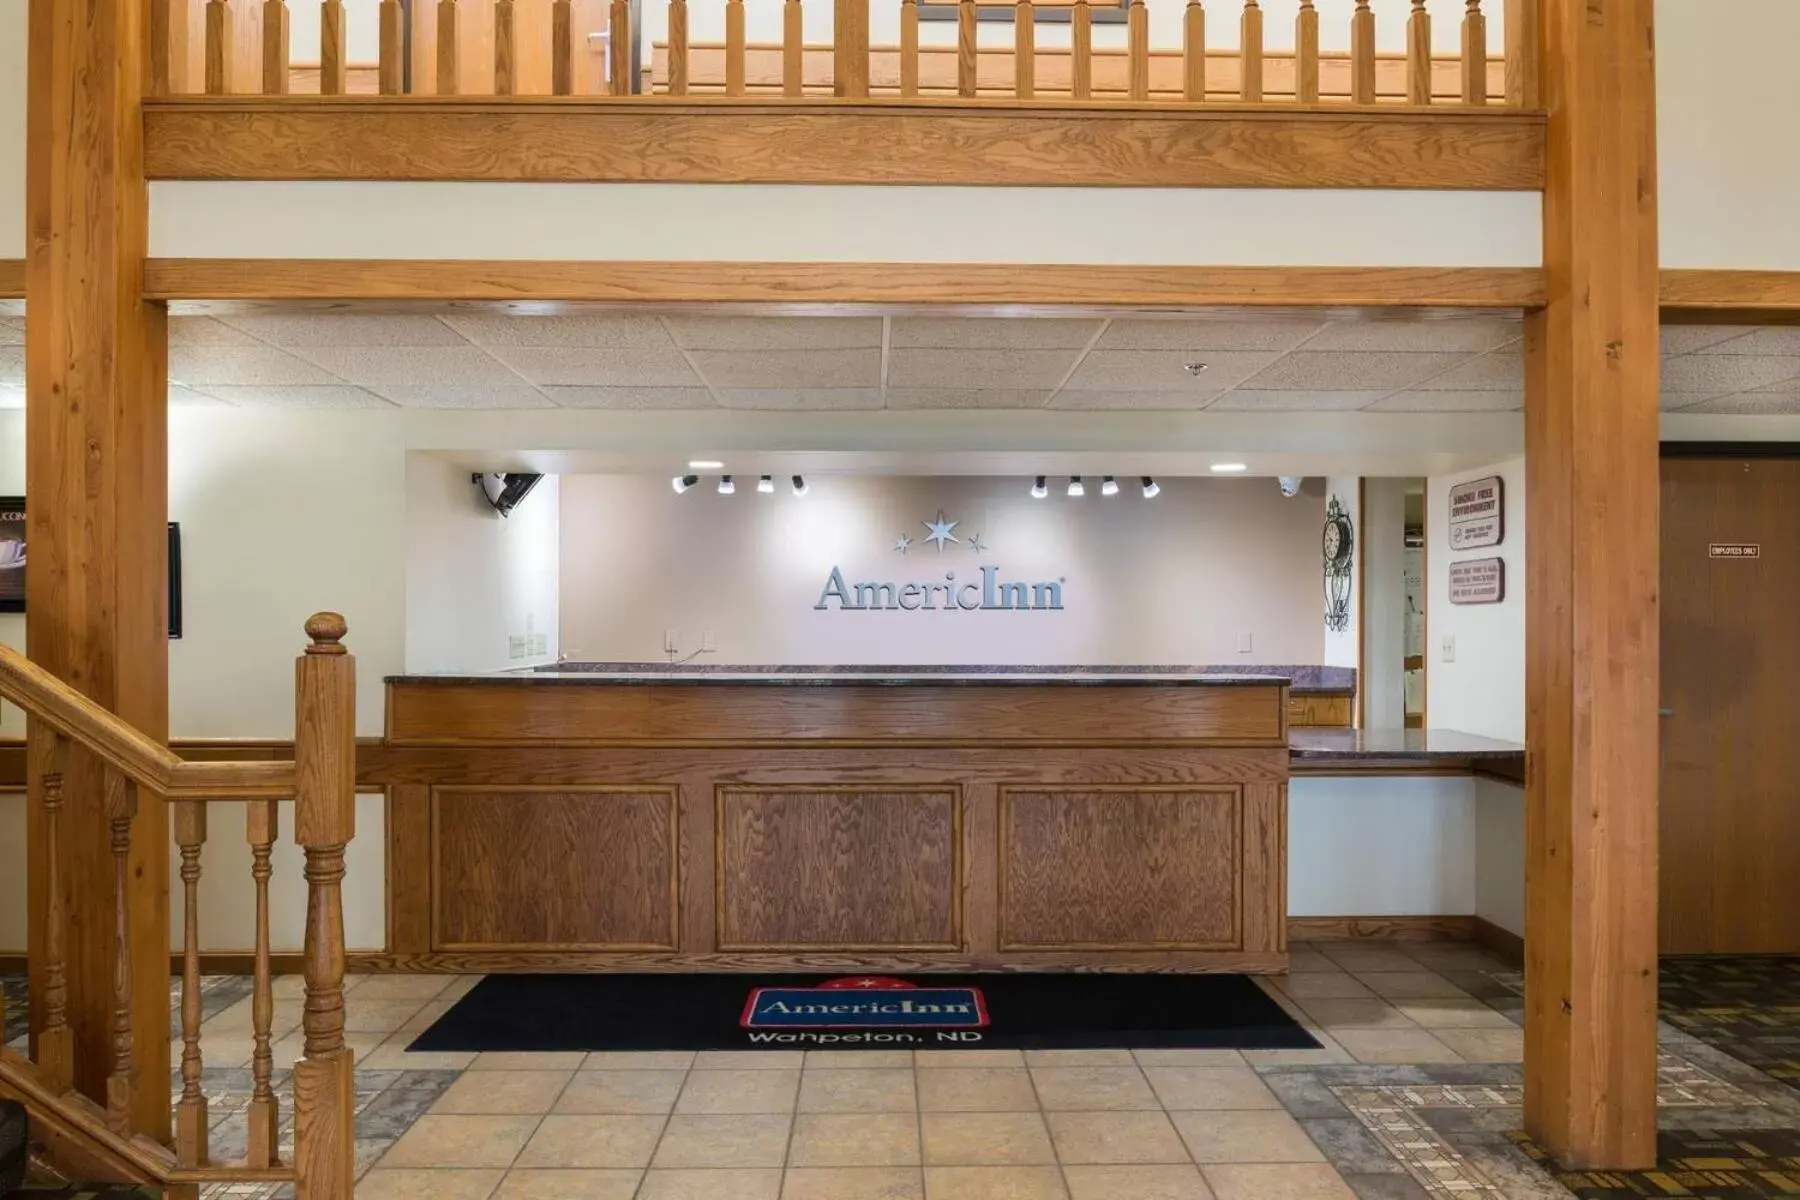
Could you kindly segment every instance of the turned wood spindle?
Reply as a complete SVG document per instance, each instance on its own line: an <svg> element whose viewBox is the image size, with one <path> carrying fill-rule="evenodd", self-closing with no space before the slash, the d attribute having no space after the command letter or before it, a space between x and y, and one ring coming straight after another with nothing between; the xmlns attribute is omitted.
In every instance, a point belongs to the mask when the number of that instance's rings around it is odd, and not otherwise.
<svg viewBox="0 0 1800 1200"><path fill-rule="evenodd" d="M1257 0L1246 0L1241 22L1240 58L1241 62L1240 99L1248 104L1263 100L1263 53L1264 47L1263 24L1264 15Z"/></svg>
<svg viewBox="0 0 1800 1200"><path fill-rule="evenodd" d="M686 0L669 0L668 15L668 73L667 92L671 95L682 96L688 93L690 75L689 66L689 43L688 12Z"/></svg>
<svg viewBox="0 0 1800 1200"><path fill-rule="evenodd" d="M636 33L631 24L628 0L612 0L609 13L608 57L609 61L610 93L614 95L630 95L636 92L636 82L632 77L633 41Z"/></svg>
<svg viewBox="0 0 1800 1200"><path fill-rule="evenodd" d="M1319 17L1313 0L1303 0L1296 21L1296 57L1297 61L1296 102L1307 104L1317 104L1320 98Z"/></svg>
<svg viewBox="0 0 1800 1200"><path fill-rule="evenodd" d="M321 6L320 47L320 90L322 95L342 95L347 93L348 64L347 51L347 18L343 0L322 0Z"/></svg>
<svg viewBox="0 0 1800 1200"><path fill-rule="evenodd" d="M1147 100L1149 93L1149 71L1148 12L1145 0L1132 0L1127 16L1128 50L1128 93L1131 100L1138 101Z"/></svg>
<svg viewBox="0 0 1800 1200"><path fill-rule="evenodd" d="M68 996L66 952L69 920L62 879L63 843L62 814L64 799L67 742L58 734L33 720L27 751L39 759L35 773L39 784L44 821L45 873L45 921L42 940L44 961L43 984L44 1025L37 1038L36 1061L47 1089L59 1095L73 1087L73 1035L67 1016Z"/></svg>
<svg viewBox="0 0 1800 1200"><path fill-rule="evenodd" d="M276 1165L278 1158L279 1105L271 1087L272 1065L271 1036L274 1006L270 949L271 945L269 895L272 847L279 834L279 806L275 800L253 800L246 802L246 839L252 852L252 876L255 888L255 939L252 1008L253 1038L252 1074L253 1090L247 1117L248 1124L246 1161L252 1166L265 1167Z"/></svg>
<svg viewBox="0 0 1800 1200"><path fill-rule="evenodd" d="M1018 99L1030 99L1034 97L1036 57L1035 46L1035 8L1033 0L1017 0L1015 8L1015 94Z"/></svg>
<svg viewBox="0 0 1800 1200"><path fill-rule="evenodd" d="M783 7L783 95L787 97L801 97L804 89L804 32L801 0L785 0ZM916 0L906 0L914 6L913 15L916 39ZM905 9L902 10L902 36L904 45ZM905 71L904 51L901 70Z"/></svg>
<svg viewBox="0 0 1800 1200"><path fill-rule="evenodd" d="M574 24L571 0L553 0L551 12L552 20L552 95L567 96L573 94L574 64Z"/></svg>
<svg viewBox="0 0 1800 1200"><path fill-rule="evenodd" d="M958 7L957 64L957 90L960 97L975 97L978 90L978 60L977 25L978 11L974 0L959 0Z"/></svg>
<svg viewBox="0 0 1800 1200"><path fill-rule="evenodd" d="M836 0L834 11L834 94L843 98L866 98L869 94L870 37L869 32L869 0Z"/></svg>
<svg viewBox="0 0 1800 1200"><path fill-rule="evenodd" d="M1188 0L1184 15L1184 98L1191 102L1203 102L1206 97L1206 51L1205 14L1202 0Z"/></svg>
<svg viewBox="0 0 1800 1200"><path fill-rule="evenodd" d="M436 39L436 89L438 95L455 95L459 93L458 70L459 13L457 0L438 0Z"/></svg>
<svg viewBox="0 0 1800 1200"><path fill-rule="evenodd" d="M1356 8L1352 16L1351 37L1351 80L1352 102L1361 105L1370 105L1376 103L1375 22L1368 0L1356 0Z"/></svg>
<svg viewBox="0 0 1800 1200"><path fill-rule="evenodd" d="M183 890L182 979L180 1014L182 1042L180 1073L183 1085L176 1116L177 1163L185 1167L201 1166L208 1162L208 1105L202 1086L203 1065L200 1041L203 1015L199 953L198 888L201 877L201 855L206 836L207 809L203 800L180 800L174 806L174 834L180 853L180 878Z"/></svg>
<svg viewBox="0 0 1800 1200"><path fill-rule="evenodd" d="M1092 90L1092 16L1089 0L1076 0L1071 19L1071 94L1074 99L1083 100L1091 98Z"/></svg>
<svg viewBox="0 0 1800 1200"><path fill-rule="evenodd" d="M725 15L726 45L725 74L726 96L744 96L746 89L746 58L745 11L743 0L727 0Z"/></svg>
<svg viewBox="0 0 1800 1200"><path fill-rule="evenodd" d="M1425 6L1427 0L1412 0L1412 11L1408 25L1407 71L1408 79L1408 103L1423 106L1431 104L1431 29L1430 16Z"/></svg>
<svg viewBox="0 0 1800 1200"><path fill-rule="evenodd" d="M495 95L502 96L513 95L516 89L516 8L514 0L496 0L494 8L494 57L493 66Z"/></svg>
<svg viewBox="0 0 1800 1200"><path fill-rule="evenodd" d="M205 8L205 92L209 95L224 95L231 91L233 37L232 32L232 13L226 0L207 0Z"/></svg>
<svg viewBox="0 0 1800 1200"><path fill-rule="evenodd" d="M404 11L399 0L381 0L378 9L378 30L379 34L377 80L378 93L384 95L398 95L403 93L405 79L403 58L405 53Z"/></svg>
<svg viewBox="0 0 1800 1200"><path fill-rule="evenodd" d="M113 1010L111 1023L112 1063L106 1086L108 1125L115 1133L129 1133L136 1080L132 1058L134 1037L131 1012L132 987L129 910L131 827L137 806L136 783L107 768L104 781L105 804L114 869L114 903Z"/></svg>
<svg viewBox="0 0 1800 1200"><path fill-rule="evenodd" d="M1488 97L1487 77L1488 73L1486 18L1481 10L1481 0L1468 0L1462 30L1462 102L1471 105L1486 105Z"/></svg>

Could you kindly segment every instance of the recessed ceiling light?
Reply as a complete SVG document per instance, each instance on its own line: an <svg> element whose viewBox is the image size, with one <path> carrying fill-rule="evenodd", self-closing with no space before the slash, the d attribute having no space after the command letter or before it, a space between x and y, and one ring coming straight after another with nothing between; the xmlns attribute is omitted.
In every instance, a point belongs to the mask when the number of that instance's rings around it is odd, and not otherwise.
<svg viewBox="0 0 1800 1200"><path fill-rule="evenodd" d="M1247 464L1240 462L1222 462L1211 464L1210 470L1215 473L1241 473L1247 471Z"/></svg>
<svg viewBox="0 0 1800 1200"><path fill-rule="evenodd" d="M691 460L687 465L690 470L697 471L708 471L721 469L724 465L721 461L713 460Z"/></svg>

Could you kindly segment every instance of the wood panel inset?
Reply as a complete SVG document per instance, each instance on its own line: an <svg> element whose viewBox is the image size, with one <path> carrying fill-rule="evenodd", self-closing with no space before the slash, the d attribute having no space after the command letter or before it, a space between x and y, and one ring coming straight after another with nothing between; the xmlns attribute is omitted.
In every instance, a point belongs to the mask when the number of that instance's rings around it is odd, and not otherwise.
<svg viewBox="0 0 1800 1200"><path fill-rule="evenodd" d="M962 798L956 786L923 787L720 788L716 796L717 950L960 950L962 943Z"/></svg>
<svg viewBox="0 0 1800 1200"><path fill-rule="evenodd" d="M432 942L435 950L475 949L675 950L678 942L676 789L648 787L614 788L568 785L552 787L437 787L432 790Z"/></svg>
<svg viewBox="0 0 1800 1200"><path fill-rule="evenodd" d="M1243 801L1241 788L1133 787L1058 788L1000 790L1000 874L999 946L1003 950L1107 948L1112 949L1234 949L1242 944L1240 837Z"/></svg>

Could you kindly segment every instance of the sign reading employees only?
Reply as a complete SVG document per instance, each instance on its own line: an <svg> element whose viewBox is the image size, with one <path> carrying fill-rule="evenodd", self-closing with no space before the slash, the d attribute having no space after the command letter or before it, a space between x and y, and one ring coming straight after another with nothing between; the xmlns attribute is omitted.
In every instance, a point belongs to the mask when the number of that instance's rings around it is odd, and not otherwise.
<svg viewBox="0 0 1800 1200"><path fill-rule="evenodd" d="M1760 557L1760 544L1752 543L1711 543L1709 547L1709 559L1756 559Z"/></svg>

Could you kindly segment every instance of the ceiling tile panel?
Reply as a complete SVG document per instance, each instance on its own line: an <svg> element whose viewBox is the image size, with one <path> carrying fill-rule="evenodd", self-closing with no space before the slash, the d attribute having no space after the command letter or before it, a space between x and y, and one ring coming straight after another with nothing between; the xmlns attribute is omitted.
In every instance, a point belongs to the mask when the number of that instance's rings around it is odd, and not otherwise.
<svg viewBox="0 0 1800 1200"><path fill-rule="evenodd" d="M518 377L486 352L470 345L421 347L298 347L293 352L345 381L362 386L396 386L423 387L518 383Z"/></svg>
<svg viewBox="0 0 1800 1200"><path fill-rule="evenodd" d="M24 342L24 323L22 318L0 316L0 346L22 346Z"/></svg>
<svg viewBox="0 0 1800 1200"><path fill-rule="evenodd" d="M233 406L248 408L328 409L355 408L387 409L393 407L387 401L363 389L339 384L318 386L294 385L210 385L204 388L206 394Z"/></svg>
<svg viewBox="0 0 1800 1200"><path fill-rule="evenodd" d="M1717 397L1717 393L1685 393L1671 392L1665 389L1659 395L1659 407L1664 411L1678 411Z"/></svg>
<svg viewBox="0 0 1800 1200"><path fill-rule="evenodd" d="M247 333L232 327L215 317L194 315L173 315L167 320L170 346L244 345L258 345L258 340Z"/></svg>
<svg viewBox="0 0 1800 1200"><path fill-rule="evenodd" d="M1523 409L1523 391L1476 391L1472 390L1446 391L1417 390L1398 393L1378 402L1370 407L1369 411L1400 412L1451 412L1518 411Z"/></svg>
<svg viewBox="0 0 1800 1200"><path fill-rule="evenodd" d="M1701 401L1682 410L1683 412L1737 415L1789 415L1800 414L1800 394L1759 392L1746 392L1740 394Z"/></svg>
<svg viewBox="0 0 1800 1200"><path fill-rule="evenodd" d="M1214 394L1236 386L1280 357L1274 352L1211 351L1205 352L1135 351L1094 351L1087 354L1066 385L1073 390L1106 392L1138 390L1169 393ZM1194 361L1207 364L1199 375L1191 374L1185 367Z"/></svg>
<svg viewBox="0 0 1800 1200"><path fill-rule="evenodd" d="M1428 377L1419 383L1419 390L1442 391L1460 390L1483 391L1517 390L1522 396L1524 385L1524 357L1522 347L1509 347L1471 358L1441 373Z"/></svg>
<svg viewBox="0 0 1800 1200"><path fill-rule="evenodd" d="M881 353L878 348L838 350L729 351L717 350L690 352L706 383L715 389L842 389L880 386Z"/></svg>
<svg viewBox="0 0 1800 1200"><path fill-rule="evenodd" d="M1478 352L1499 348L1519 339L1523 331L1523 320L1484 316L1434 319L1361 319L1328 322L1305 346L1308 351Z"/></svg>
<svg viewBox="0 0 1800 1200"><path fill-rule="evenodd" d="M600 386L551 386L542 389L552 402L560 407L601 409L627 411L708 409L717 407L710 392L701 387L622 387Z"/></svg>
<svg viewBox="0 0 1800 1200"><path fill-rule="evenodd" d="M171 406L192 407L222 407L229 406L231 402L215 396L176 384L171 384L168 388L168 401ZM21 389L20 395L22 404L24 395Z"/></svg>
<svg viewBox="0 0 1800 1200"><path fill-rule="evenodd" d="M555 407L554 402L537 389L515 378L511 383L481 383L425 386L395 385L379 385L371 389L387 400L402 407L449 409L523 409Z"/></svg>
<svg viewBox="0 0 1800 1200"><path fill-rule="evenodd" d="M207 389L207 385L324 385L342 383L343 379L329 370L281 349L258 344L181 347L170 347L169 376L172 381Z"/></svg>
<svg viewBox="0 0 1800 1200"><path fill-rule="evenodd" d="M732 409L778 411L866 411L881 408L880 389L872 388L750 388L718 390L720 405Z"/></svg>
<svg viewBox="0 0 1800 1200"><path fill-rule="evenodd" d="M881 344L881 319L877 317L810 318L804 317L726 317L679 314L664 318L677 345L691 350L782 350L879 348Z"/></svg>
<svg viewBox="0 0 1800 1200"><path fill-rule="evenodd" d="M1313 392L1305 391L1264 391L1242 388L1228 392L1208 407L1208 411L1351 411L1367 408L1387 395L1386 391Z"/></svg>
<svg viewBox="0 0 1800 1200"><path fill-rule="evenodd" d="M1746 356L1741 355L1695 354L1666 359L1662 365L1662 390L1676 393L1720 394L1764 388L1800 377L1800 357Z"/></svg>
<svg viewBox="0 0 1800 1200"><path fill-rule="evenodd" d="M221 323L265 343L286 347L338 346L353 347L462 345L465 339L434 316L421 314L334 314L298 313L278 315L232 315L219 318Z"/></svg>
<svg viewBox="0 0 1800 1200"><path fill-rule="evenodd" d="M627 387L683 387L704 386L680 351L673 349L598 349L559 347L495 347L492 354L533 384Z"/></svg>
<svg viewBox="0 0 1800 1200"><path fill-rule="evenodd" d="M1273 315L1258 319L1130 318L1114 319L1095 346L1096 350L1237 351L1285 351L1293 348L1319 331L1322 323L1318 319Z"/></svg>
<svg viewBox="0 0 1800 1200"><path fill-rule="evenodd" d="M1020 409L1043 408L1052 394L1048 389L1022 390L980 389L915 389L890 387L886 392L886 408L896 410L955 409Z"/></svg>
<svg viewBox="0 0 1800 1200"><path fill-rule="evenodd" d="M887 383L890 388L919 389L1033 390L1054 388L1062 382L1079 356L1079 350L998 350L906 349L889 351Z"/></svg>
<svg viewBox="0 0 1800 1200"><path fill-rule="evenodd" d="M1256 390L1338 391L1347 390L1393 390L1410 386L1438 374L1466 360L1466 355L1441 353L1360 352L1318 352L1299 350L1287 355L1249 380L1247 386Z"/></svg>
<svg viewBox="0 0 1800 1200"><path fill-rule="evenodd" d="M1080 349L1086 347L1103 324L1099 319L1023 318L894 317L891 323L889 345L894 348L991 349Z"/></svg>
<svg viewBox="0 0 1800 1200"><path fill-rule="evenodd" d="M12 384L23 386L25 379L25 356L23 347L0 346L0 384Z"/></svg>
<svg viewBox="0 0 1800 1200"><path fill-rule="evenodd" d="M1710 355L1800 356L1800 328L1773 326L1753 329L1731 338L1704 346L1695 352Z"/></svg>
<svg viewBox="0 0 1800 1200"><path fill-rule="evenodd" d="M1140 390L1093 390L1065 389L1054 396L1047 407L1058 410L1101 411L1105 410L1176 411L1195 411L1205 408L1224 394L1218 389L1198 388L1179 392Z"/></svg>
<svg viewBox="0 0 1800 1200"><path fill-rule="evenodd" d="M1661 353L1666 356L1696 352L1736 338L1753 331L1754 327L1714 325L1662 325L1660 332Z"/></svg>
<svg viewBox="0 0 1800 1200"><path fill-rule="evenodd" d="M448 314L444 320L460 334L477 345L496 347L563 347L605 349L667 349L674 345L659 319L653 316L616 314L528 315L465 312Z"/></svg>

